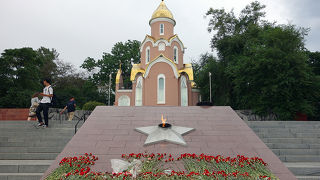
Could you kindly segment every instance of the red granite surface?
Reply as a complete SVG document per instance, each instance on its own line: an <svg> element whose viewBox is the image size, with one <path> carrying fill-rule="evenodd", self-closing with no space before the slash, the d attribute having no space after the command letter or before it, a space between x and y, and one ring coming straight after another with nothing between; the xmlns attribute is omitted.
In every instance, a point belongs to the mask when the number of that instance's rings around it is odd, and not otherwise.
<svg viewBox="0 0 320 180"><path fill-rule="evenodd" d="M85 153L93 153L100 158L92 168L97 171L112 171L111 166L110 159L121 159L121 154L145 152L156 153L169 153L173 154L190 153L218 155L230 156L243 155L251 157L258 156L268 163L272 172L282 180L295 180L295 176L291 173L272 151L268 148L230 107L195 107L97 107L78 132L71 140L46 172L45 176L51 171L58 166L59 161L64 157L69 156L82 155ZM161 143L144 147L144 142L147 136L135 131L134 128L139 127L156 125L161 123L161 113L168 117L168 122L173 125L189 127L197 129L189 134L183 136L187 143L187 147L168 143Z"/></svg>

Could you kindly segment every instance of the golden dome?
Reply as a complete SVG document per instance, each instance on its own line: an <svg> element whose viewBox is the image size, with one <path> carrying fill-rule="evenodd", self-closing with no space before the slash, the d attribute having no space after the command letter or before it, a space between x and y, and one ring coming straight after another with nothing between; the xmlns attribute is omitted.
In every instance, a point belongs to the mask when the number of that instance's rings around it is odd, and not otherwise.
<svg viewBox="0 0 320 180"><path fill-rule="evenodd" d="M174 21L175 21L171 12L167 7L165 3L163 2L165 1L162 1L159 6L154 12L150 21L154 20L152 19L161 18L168 18L173 20Z"/></svg>

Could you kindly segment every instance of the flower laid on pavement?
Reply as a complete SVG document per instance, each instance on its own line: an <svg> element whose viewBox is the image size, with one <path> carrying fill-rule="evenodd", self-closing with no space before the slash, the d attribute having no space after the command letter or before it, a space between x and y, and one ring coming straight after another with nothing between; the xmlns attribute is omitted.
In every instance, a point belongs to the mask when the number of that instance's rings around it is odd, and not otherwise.
<svg viewBox="0 0 320 180"><path fill-rule="evenodd" d="M59 165L60 167L47 177L46 180L61 179L61 180L82 179L98 180L113 179L117 179L121 180L130 179L211 179L224 180L228 179L232 180L236 179L251 180L269 180L278 179L270 171L267 167L267 164L261 158L255 157L250 158L242 155L238 155L235 157L224 157L220 155L215 156L202 154L195 154L185 153L175 157L171 154L161 153L154 154L140 153L136 154L132 153L127 155L125 154L122 155L123 161L130 163L140 161L139 169L132 171L133 167L129 166L125 168L122 172L93 172L90 167L99 159L92 154L85 154L84 156L74 157L66 157L62 159Z"/></svg>

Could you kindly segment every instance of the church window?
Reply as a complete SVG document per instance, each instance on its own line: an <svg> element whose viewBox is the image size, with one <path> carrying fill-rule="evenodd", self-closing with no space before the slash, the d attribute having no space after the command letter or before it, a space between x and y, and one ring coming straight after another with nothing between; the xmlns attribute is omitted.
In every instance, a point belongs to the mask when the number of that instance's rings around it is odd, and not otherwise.
<svg viewBox="0 0 320 180"><path fill-rule="evenodd" d="M150 48L149 45L146 49L146 64L150 62Z"/></svg>
<svg viewBox="0 0 320 180"><path fill-rule="evenodd" d="M181 106L188 106L188 95L187 82L185 76L181 76L180 82L181 98Z"/></svg>
<svg viewBox="0 0 320 180"><path fill-rule="evenodd" d="M165 104L165 76L163 74L159 74L161 75L158 75L158 81L157 96L157 103L160 104Z"/></svg>
<svg viewBox="0 0 320 180"><path fill-rule="evenodd" d="M164 35L164 24L160 24L160 35Z"/></svg>
<svg viewBox="0 0 320 180"><path fill-rule="evenodd" d="M173 54L174 58L173 58L175 63L178 63L178 49L175 45L174 48L174 53Z"/></svg>
<svg viewBox="0 0 320 180"><path fill-rule="evenodd" d="M142 86L143 88L142 83L142 78L140 75L137 80L135 95L135 106L142 106Z"/></svg>

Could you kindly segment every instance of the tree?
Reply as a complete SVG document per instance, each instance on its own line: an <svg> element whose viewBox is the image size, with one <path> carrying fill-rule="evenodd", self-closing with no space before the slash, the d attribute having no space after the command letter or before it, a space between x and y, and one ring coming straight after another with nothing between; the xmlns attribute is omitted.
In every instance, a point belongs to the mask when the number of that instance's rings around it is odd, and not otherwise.
<svg viewBox="0 0 320 180"><path fill-rule="evenodd" d="M0 107L25 107L29 105L30 98L32 93L36 92L40 87L40 69L44 62L32 48L23 48L19 49L8 49L4 51L1 55L0 60L0 85L1 83L0 92Z"/></svg>
<svg viewBox="0 0 320 180"><path fill-rule="evenodd" d="M278 118L283 120L292 119L297 112L305 113L311 115L314 113L314 107L310 100L318 97L318 93L314 90L318 89L317 82L315 77L307 63L307 58L304 45L304 38L307 34L307 29L302 28L298 28L292 25L279 25L262 20L266 13L262 10L266 7L255 0L243 10L237 18L232 11L228 13L223 9L211 9L207 12L207 16L211 16L208 29L209 31L214 33L211 41L211 47L218 50L219 61L211 61L207 64L213 74L222 75L221 78L226 80L217 85L223 87L223 84L228 84L225 89L227 92L222 104L228 104L237 109L251 109L259 115L275 114ZM224 72L222 73L217 72L217 67ZM208 73L204 70L203 73Z"/></svg>
<svg viewBox="0 0 320 180"><path fill-rule="evenodd" d="M72 64L66 63L62 61L58 58L59 54L55 49L50 49L42 47L37 50L33 50L32 48L8 49L3 52L0 57L0 107L5 108L25 108L30 106L30 98L33 93L41 91L43 87L42 82L43 78L50 78L52 81L52 85L58 101L56 107L64 107L66 103L72 96L76 98L78 107L80 107L88 101L96 101L105 102L105 95L99 92L97 86L93 83L85 78L83 74L79 73Z"/></svg>
<svg viewBox="0 0 320 180"><path fill-rule="evenodd" d="M231 81L226 72L225 66L214 57L207 53L200 56L200 60L197 62L193 62L194 73L195 79L196 84L199 89L202 96L202 101L209 101L210 97L209 77L209 72L213 73L212 74L212 80L211 78L212 86L212 93L213 101L214 105L223 106L233 104L232 102Z"/></svg>
<svg viewBox="0 0 320 180"><path fill-rule="evenodd" d="M320 76L320 53L319 51L313 52L307 51L308 59L308 63L311 67L312 68L314 73L318 76Z"/></svg>
<svg viewBox="0 0 320 180"><path fill-rule="evenodd" d="M88 57L81 66L81 68L86 69L90 74L91 72L90 78L93 82L103 87L103 86L107 87L109 83L109 75L112 75L112 83L111 89L115 89L115 80L117 72L121 65L122 74L125 88L131 88L132 86L130 79L130 75L132 66L132 64L140 62L140 42L135 40L129 40L124 43L120 42L116 43L112 49L110 53L103 53L102 59L96 60L93 58ZM111 101L112 103L114 99L114 95L112 93Z"/></svg>

